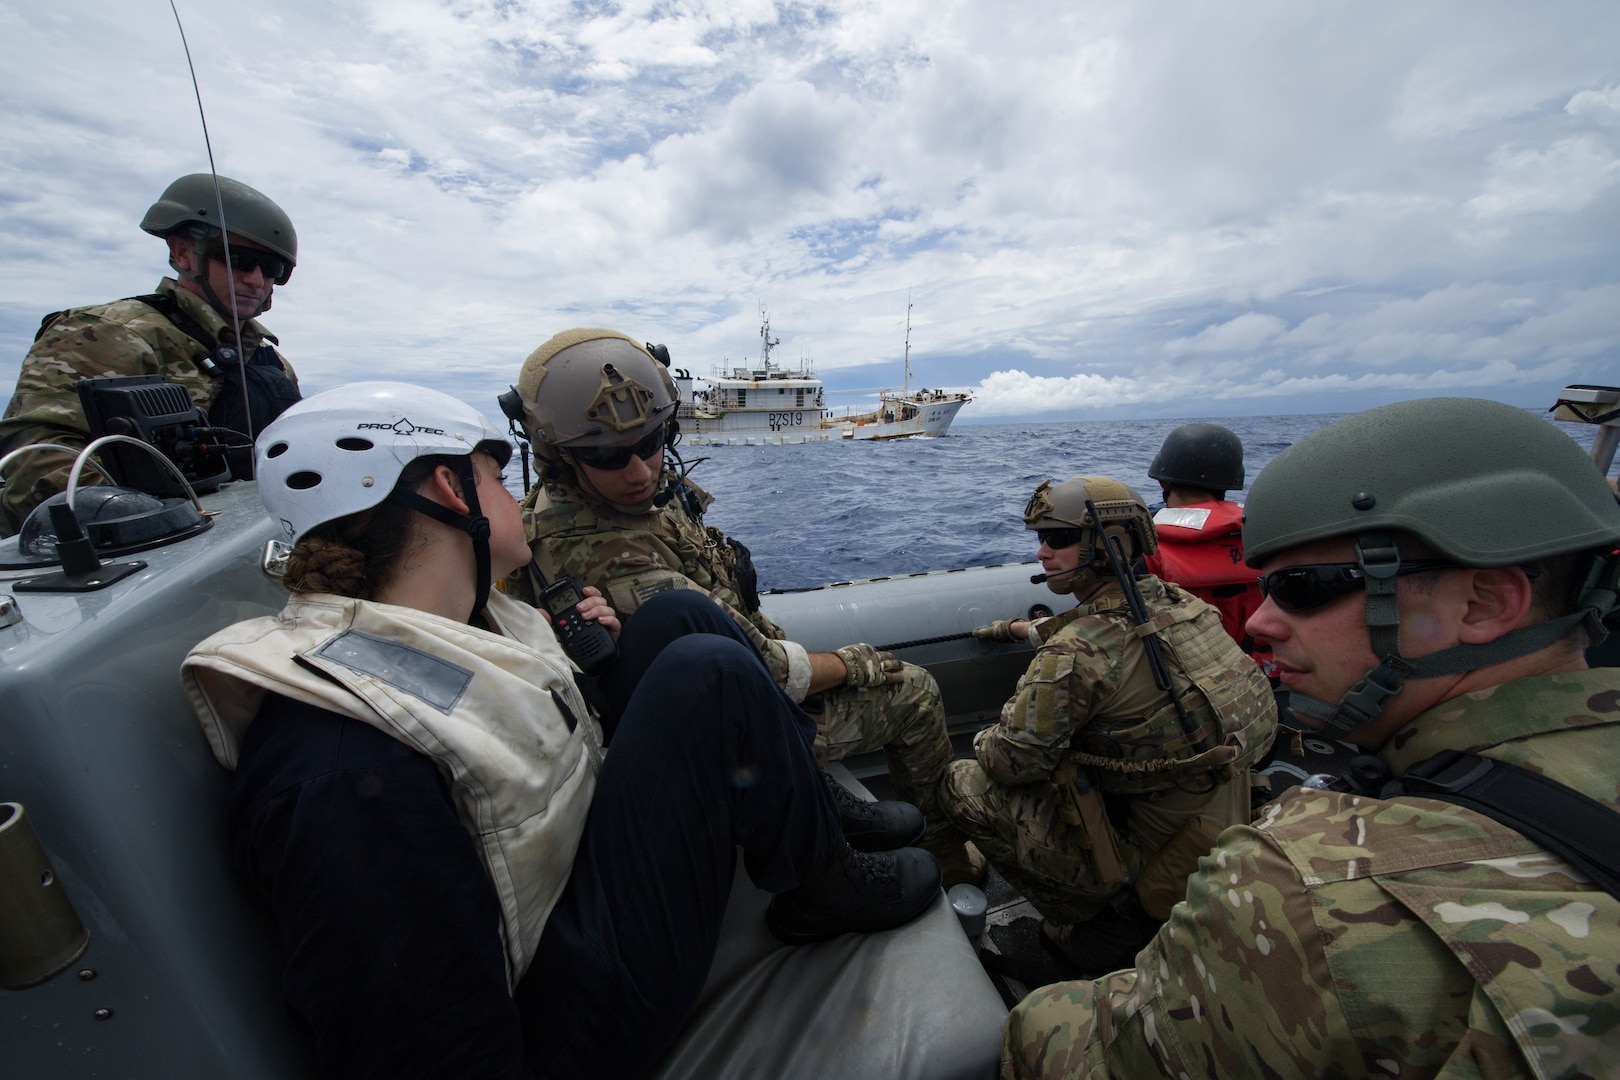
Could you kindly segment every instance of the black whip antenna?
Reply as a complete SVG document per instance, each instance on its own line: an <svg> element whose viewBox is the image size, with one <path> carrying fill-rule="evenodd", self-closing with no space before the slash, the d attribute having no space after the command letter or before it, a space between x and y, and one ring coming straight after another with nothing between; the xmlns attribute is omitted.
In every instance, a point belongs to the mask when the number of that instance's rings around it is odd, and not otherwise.
<svg viewBox="0 0 1620 1080"><path fill-rule="evenodd" d="M240 320L237 312L234 288L234 270L231 259L228 231L222 192L216 167L202 99L195 69L181 18L174 0L169 1L182 42L198 108L213 185L221 234L221 248L227 272L227 284L231 291L229 313L237 356L237 374L240 381L245 419L250 437L255 430L251 413L251 397L248 391L246 371L246 359L243 355Z"/></svg>

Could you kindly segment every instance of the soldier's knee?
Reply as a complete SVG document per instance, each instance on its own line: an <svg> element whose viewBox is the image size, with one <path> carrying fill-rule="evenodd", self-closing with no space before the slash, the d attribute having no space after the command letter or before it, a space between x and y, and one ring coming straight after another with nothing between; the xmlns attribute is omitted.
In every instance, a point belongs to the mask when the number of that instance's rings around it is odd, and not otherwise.
<svg viewBox="0 0 1620 1080"><path fill-rule="evenodd" d="M1011 1010L1005 1023L1000 1077L1005 1078L1028 1078L1084 1075L1084 1055L1093 1019L1091 1000L1095 985L1089 982L1057 983L1032 993Z"/></svg>
<svg viewBox="0 0 1620 1080"><path fill-rule="evenodd" d="M984 798L989 779L976 760L956 760L950 762L939 782L938 794L943 812L950 821L960 828L981 823L986 816Z"/></svg>

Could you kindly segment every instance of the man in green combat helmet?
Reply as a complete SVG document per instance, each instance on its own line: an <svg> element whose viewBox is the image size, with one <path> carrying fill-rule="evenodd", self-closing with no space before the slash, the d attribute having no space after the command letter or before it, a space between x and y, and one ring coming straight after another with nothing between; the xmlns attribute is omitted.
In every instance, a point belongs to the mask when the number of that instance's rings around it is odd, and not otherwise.
<svg viewBox="0 0 1620 1080"><path fill-rule="evenodd" d="M1613 763L1620 758L1620 670L1588 668L1585 656L1616 601L1620 505L1578 445L1540 418L1501 403L1452 397L1394 404L1349 417L1300 440L1269 464L1249 492L1243 545L1267 596L1248 629L1270 643L1297 713L1366 749L1342 777L1315 777L1266 806L1253 826L1229 829L1188 882L1186 898L1129 970L1038 990L1011 1012L1004 1037L1003 1077L1189 1077L1193 1076L1588 1077L1620 1075L1620 802Z"/></svg>
<svg viewBox="0 0 1620 1080"><path fill-rule="evenodd" d="M929 673L862 642L815 653L792 641L761 610L748 548L702 521L712 498L673 465L678 397L663 346L644 346L614 330L579 328L556 334L527 357L514 393L503 400L502 411L525 428L542 474L522 505L536 567L550 580L565 574L598 589L624 618L653 596L667 590L698 590L720 604L755 645L777 684L816 721L814 752L823 764L862 752L883 750L898 800L863 804L833 783L850 843L860 846L854 828L882 847L913 841L939 859L945 886L982 879L985 863L939 813L935 780L952 756L939 689ZM521 571L502 586L533 603L539 598L533 577Z"/></svg>
<svg viewBox="0 0 1620 1080"><path fill-rule="evenodd" d="M162 279L154 293L48 314L22 364L16 388L0 422L0 457L27 446L47 442L73 450L36 450L20 456L7 467L0 490L0 537L17 533L31 508L66 487L73 456L91 436L76 387L80 379L105 376L158 375L185 388L194 404L208 412L210 424L252 437L299 397L295 374L275 346L280 343L256 318L270 308L275 286L287 284L297 260L297 236L289 217L272 201L251 187L226 177L203 173L177 178L147 211L140 228L165 241L175 276Z"/></svg>

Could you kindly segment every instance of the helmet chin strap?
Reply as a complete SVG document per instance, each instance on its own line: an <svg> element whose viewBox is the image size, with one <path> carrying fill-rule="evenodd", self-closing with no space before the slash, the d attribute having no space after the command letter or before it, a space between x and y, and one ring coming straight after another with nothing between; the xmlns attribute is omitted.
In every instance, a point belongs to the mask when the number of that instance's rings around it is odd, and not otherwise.
<svg viewBox="0 0 1620 1080"><path fill-rule="evenodd" d="M472 540L477 574L475 601L469 620L477 618L486 605L491 584L490 522L481 512L471 454L457 457L457 471L463 487L463 498L468 507L468 515L459 514L413 491L397 490L389 498L453 528L469 533Z"/></svg>
<svg viewBox="0 0 1620 1080"><path fill-rule="evenodd" d="M1566 636L1584 622L1592 645L1607 637L1603 619L1615 607L1620 583L1620 559L1611 555L1594 559L1575 612L1537 624L1518 628L1488 643L1459 645L1418 658L1405 658L1399 652L1399 614L1395 588L1401 559L1390 535L1370 532L1356 538L1357 560L1365 575L1366 621L1373 650L1380 659L1336 704L1296 693L1289 697L1294 712L1318 721L1327 733L1341 737L1379 717L1408 679L1427 679L1480 669L1540 651Z"/></svg>

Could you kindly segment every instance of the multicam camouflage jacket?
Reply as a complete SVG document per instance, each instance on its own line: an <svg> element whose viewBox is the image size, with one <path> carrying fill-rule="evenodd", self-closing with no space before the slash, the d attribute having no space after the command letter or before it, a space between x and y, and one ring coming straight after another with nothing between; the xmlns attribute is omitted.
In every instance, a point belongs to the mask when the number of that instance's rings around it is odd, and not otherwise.
<svg viewBox="0 0 1620 1080"><path fill-rule="evenodd" d="M738 579L737 551L719 530L693 521L680 507L680 499L640 514L620 510L563 480L537 484L522 501L524 523L535 560L549 579L565 574L600 590L621 617L630 615L649 597L672 588L702 591L721 604L758 649L775 681L796 701L803 699L809 682L809 659L804 647L784 640L783 630L761 612ZM502 588L531 603L538 603L538 590L522 569L502 583ZM704 509L712 502L712 497L687 480Z"/></svg>
<svg viewBox="0 0 1620 1080"><path fill-rule="evenodd" d="M0 423L0 456L32 443L55 442L81 449L91 437L75 386L80 378L156 374L185 387L196 405L207 410L216 392L217 380L200 369L196 359L210 351L155 308L134 298L63 311L50 318L24 359L14 394ZM0 494L0 536L16 533L30 508L66 486L72 455L40 450L20 458L8 468ZM179 309L218 342L234 334L228 322L203 300L179 286L173 278L163 278L156 291L173 296ZM259 321L249 320L242 324L242 354L248 355L272 337ZM292 368L281 358L287 377L296 381Z"/></svg>
<svg viewBox="0 0 1620 1080"><path fill-rule="evenodd" d="M1104 792L1128 794L1165 789L1187 781L1190 774L1213 770L1227 780L1270 746L1277 723L1276 701L1263 674L1223 630L1218 611L1184 590L1149 575L1137 579L1165 661L1194 731L1189 734L1168 694L1156 686L1146 652L1119 586L1111 582L1078 607L1042 625L1042 643L997 722L978 734L974 745L979 762L992 779L1007 786L1047 781L1071 753Z"/></svg>
<svg viewBox="0 0 1620 1080"><path fill-rule="evenodd" d="M1450 804L1409 796L1383 800L1343 793L1296 789L1267 807L1254 828L1230 828L1188 883L1187 899L1138 959L1138 967L1092 982L1058 984L1031 995L1008 1018L1002 1076L1187 1076L1594 1077L1620 1074L1620 903L1546 850L1491 819ZM1415 718L1379 752L1396 775L1445 748L1464 749L1527 767L1620 811L1614 762L1620 759L1620 671L1602 669L1520 679L1451 700Z"/></svg>

